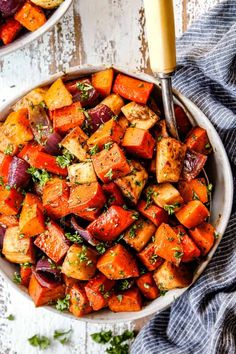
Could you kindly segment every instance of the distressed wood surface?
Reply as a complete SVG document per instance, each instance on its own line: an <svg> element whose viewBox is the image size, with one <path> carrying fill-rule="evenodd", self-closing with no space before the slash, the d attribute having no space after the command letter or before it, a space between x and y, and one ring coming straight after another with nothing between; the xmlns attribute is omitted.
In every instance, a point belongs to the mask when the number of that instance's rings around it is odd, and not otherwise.
<svg viewBox="0 0 236 354"><path fill-rule="evenodd" d="M142 5L142 0L75 0L73 5L60 23L36 42L23 49L11 54L0 60L0 105L14 97L22 91L48 77L52 74L59 71L65 71L70 67L78 65L89 64L97 65L102 63L113 64L136 70L149 71L148 51L144 27L145 23L144 12ZM45 353L53 353L57 354L72 353L88 354L97 353L104 353L104 348L92 342L89 334L104 329L111 329L118 334L127 328L133 328L140 329L148 319L134 323L110 325L98 325L88 324L75 320L71 320L48 312L43 309L35 309L32 303L20 296L0 277L0 354L29 354L38 353L37 349L29 346L26 339L37 333L51 337L55 329L66 329L73 328L73 334L71 344L67 346L55 343ZM175 0L176 35L178 36L185 31L194 19L222 0ZM15 321L9 321L4 318L11 313L15 315Z"/></svg>

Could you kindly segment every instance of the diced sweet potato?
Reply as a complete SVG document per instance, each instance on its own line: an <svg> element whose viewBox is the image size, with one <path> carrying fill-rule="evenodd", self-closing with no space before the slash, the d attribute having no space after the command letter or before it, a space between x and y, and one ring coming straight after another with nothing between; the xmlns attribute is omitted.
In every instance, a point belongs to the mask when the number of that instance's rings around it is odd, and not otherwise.
<svg viewBox="0 0 236 354"><path fill-rule="evenodd" d="M68 201L69 201L69 188L65 180L55 177L48 181L43 189L43 196L42 194L43 205L46 211L49 216L56 219L61 218L69 214L70 213Z"/></svg>
<svg viewBox="0 0 236 354"><path fill-rule="evenodd" d="M44 100L47 106L50 111L61 108L66 106L70 106L73 103L72 96L66 88L61 78L59 78L52 84L46 93L44 97Z"/></svg>
<svg viewBox="0 0 236 354"><path fill-rule="evenodd" d="M80 161L84 161L89 157L88 152L88 148L86 142L88 138L88 137L83 131L80 127L77 127L67 134L61 142L60 144L65 148L72 154L77 157Z"/></svg>
<svg viewBox="0 0 236 354"><path fill-rule="evenodd" d="M35 31L46 23L47 20L42 8L39 7L29 2L25 2L23 6L17 11L14 17L22 26L26 28L30 31Z"/></svg>
<svg viewBox="0 0 236 354"><path fill-rule="evenodd" d="M4 215L16 215L18 212L21 206L24 197L23 196L20 192L13 188L9 189L8 187L7 189L2 186L0 186L0 213Z"/></svg>
<svg viewBox="0 0 236 354"><path fill-rule="evenodd" d="M188 181L180 180L178 184L178 189L185 203L187 203L190 201L195 200L199 200L203 203L207 203L208 201L208 192L206 184L204 178L199 178Z"/></svg>
<svg viewBox="0 0 236 354"><path fill-rule="evenodd" d="M130 123L129 122L127 118L122 114L120 114L117 121L118 121L119 125L121 126L124 131L128 128Z"/></svg>
<svg viewBox="0 0 236 354"><path fill-rule="evenodd" d="M164 184L154 185L149 187L147 191L151 196L151 197L155 204L159 206L160 207L164 208L171 214L173 208L173 212L176 212L180 207L183 202L183 200L179 192L172 184L168 183L162 183Z"/></svg>
<svg viewBox="0 0 236 354"><path fill-rule="evenodd" d="M12 162L12 156L6 155L4 153L0 152L0 181L6 184L8 183L8 174L11 162Z"/></svg>
<svg viewBox="0 0 236 354"><path fill-rule="evenodd" d="M116 245L110 248L98 259L97 266L100 272L104 274L107 278L113 280L124 279L132 277L138 277L139 273L138 267L136 261L131 254L127 251L125 247L120 244L116 244Z"/></svg>
<svg viewBox="0 0 236 354"><path fill-rule="evenodd" d="M143 264L144 264L146 268L150 271L157 269L163 262L163 259L158 256L155 251L155 244L152 242L151 241L138 255L138 256Z"/></svg>
<svg viewBox="0 0 236 354"><path fill-rule="evenodd" d="M189 230L190 234L192 238L196 244L200 249L202 254L205 255L209 252L212 247L214 243L215 239L214 234L215 236L215 231L214 227L210 224L205 222L199 225L192 230Z"/></svg>
<svg viewBox="0 0 236 354"><path fill-rule="evenodd" d="M127 160L123 152L115 142L112 147L108 150L105 149L93 156L92 155L92 160L95 171L98 177L105 183L109 182L115 179L126 175L131 172L131 168L127 161Z"/></svg>
<svg viewBox="0 0 236 354"><path fill-rule="evenodd" d="M29 285L30 279L32 274L32 270L31 266L24 266L23 264L20 268L21 284L22 285L26 287L30 286Z"/></svg>
<svg viewBox="0 0 236 354"><path fill-rule="evenodd" d="M192 129L189 133L185 141L186 144L188 148L193 150L199 153L206 155L210 153L211 153L212 149L206 130L198 126L193 128Z"/></svg>
<svg viewBox="0 0 236 354"><path fill-rule="evenodd" d="M121 108L122 112L131 124L137 128L143 129L147 130L153 127L157 122L160 119L158 115L154 112L147 106L143 105L134 102L130 102L123 107Z"/></svg>
<svg viewBox="0 0 236 354"><path fill-rule="evenodd" d="M58 132L62 134L65 134L70 130L77 127L82 125L84 120L84 114L82 110L82 107L80 102L75 102L68 106L57 109L50 112L51 119L53 120L53 128Z"/></svg>
<svg viewBox="0 0 236 354"><path fill-rule="evenodd" d="M69 166L68 169L68 176L71 184L87 184L95 182L97 182L97 177L94 170L93 165L91 161L85 161L83 162L74 164Z"/></svg>
<svg viewBox="0 0 236 354"><path fill-rule="evenodd" d="M146 130L138 128L128 128L124 136L122 145L126 150L127 152L132 154L141 158L151 159L152 158L154 149L155 141L151 134Z"/></svg>
<svg viewBox="0 0 236 354"><path fill-rule="evenodd" d="M102 241L110 241L114 240L128 227L135 221L134 216L134 212L130 210L126 210L119 206L111 206L107 211L102 214L86 228L93 236Z"/></svg>
<svg viewBox="0 0 236 354"><path fill-rule="evenodd" d="M68 251L65 259L62 266L62 272L69 277L80 280L88 280L92 278L96 272L97 254L94 250L84 245L73 244Z"/></svg>
<svg viewBox="0 0 236 354"><path fill-rule="evenodd" d="M13 111L17 111L21 109L22 108L26 108L28 109L30 107L37 106L42 102L44 101L44 96L47 90L47 87L41 88L40 87L35 89L34 89L27 94L15 103L12 107Z"/></svg>
<svg viewBox="0 0 236 354"><path fill-rule="evenodd" d="M1 25L0 30L0 38L3 42L6 45L12 42L16 37L20 31L22 27L20 23L14 19L10 18L11 19L7 19L4 24Z"/></svg>
<svg viewBox="0 0 236 354"><path fill-rule="evenodd" d="M19 149L17 144L15 143L8 137L4 134L4 128L3 124L0 128L0 151L4 153L4 152L8 151L11 152L11 156L12 156L16 155Z"/></svg>
<svg viewBox="0 0 236 354"><path fill-rule="evenodd" d="M99 127L96 131L96 132L91 135L87 142L88 146L91 147L96 145L99 149L103 149L105 144L113 142L115 142L118 144L120 144L124 134L124 132L121 126L113 119L111 119Z"/></svg>
<svg viewBox="0 0 236 354"><path fill-rule="evenodd" d="M113 87L113 91L116 93L129 100L134 101L137 103L146 104L154 85L125 75L123 74L118 74L115 80L115 82Z"/></svg>
<svg viewBox="0 0 236 354"><path fill-rule="evenodd" d="M137 286L145 297L151 300L156 299L159 295L159 291L153 278L151 271L140 276L136 281Z"/></svg>
<svg viewBox="0 0 236 354"><path fill-rule="evenodd" d="M51 288L46 287L41 284L34 274L33 273L30 279L28 291L35 304L36 307L48 304L49 303L57 300L64 297L65 293L65 288L64 284L58 283L55 287Z"/></svg>
<svg viewBox="0 0 236 354"><path fill-rule="evenodd" d="M153 276L159 290L161 290L165 291L177 288L183 288L191 284L192 279L192 275L189 270L189 269L186 265L182 264L178 267L177 267L173 264L170 262L166 261L156 270L155 271Z"/></svg>
<svg viewBox="0 0 236 354"><path fill-rule="evenodd" d="M102 185L103 190L107 196L108 197L107 200L108 206L114 205L118 205L121 206L125 204L123 197L119 189L114 182L109 182L111 183L103 184L103 187Z"/></svg>
<svg viewBox="0 0 236 354"><path fill-rule="evenodd" d="M202 202L197 200L195 200L189 202L185 205L178 211L175 214L180 223L184 225L184 226L188 228L192 228L202 223L210 214L208 210Z"/></svg>
<svg viewBox="0 0 236 354"><path fill-rule="evenodd" d="M47 171L58 175L67 176L68 172L67 173L67 168L63 168L59 166L57 162L56 157L41 151L37 147L33 148L33 146L28 153L29 160L28 161L30 164L32 166L39 169L43 169L47 170Z"/></svg>
<svg viewBox="0 0 236 354"><path fill-rule="evenodd" d="M19 226L21 234L24 234L26 237L30 237L35 236L45 231L44 217L42 204L39 198L31 193L27 193L24 200L23 205L23 207L21 211L19 222Z"/></svg>
<svg viewBox="0 0 236 354"><path fill-rule="evenodd" d="M141 214L150 220L156 227L160 226L163 222L166 223L167 223L168 219L168 215L166 211L159 207L153 204L149 205L144 200L140 200L140 201L137 206L138 211L142 213Z"/></svg>
<svg viewBox="0 0 236 354"><path fill-rule="evenodd" d="M139 162L135 161L131 161L130 165L132 169L130 173L123 177L117 178L114 182L118 185L122 192L124 196L128 198L133 204L137 204L138 201L148 178L148 174L144 168Z"/></svg>
<svg viewBox="0 0 236 354"><path fill-rule="evenodd" d="M141 295L138 289L139 288L134 287L132 288L127 290L121 293L112 295L108 302L108 305L111 311L116 312L125 312L140 311L142 308L142 300Z"/></svg>
<svg viewBox="0 0 236 354"><path fill-rule="evenodd" d="M78 283L73 285L69 293L70 297L70 305L69 310L73 315L77 317L81 317L93 311L93 308L91 307L85 291L83 285Z"/></svg>
<svg viewBox="0 0 236 354"><path fill-rule="evenodd" d="M114 71L112 68L111 68L92 74L92 84L97 91L103 96L105 97L109 95L111 91L113 81Z"/></svg>
<svg viewBox="0 0 236 354"><path fill-rule="evenodd" d="M103 105L105 105L110 108L114 115L119 115L120 111L121 113L121 109L124 105L124 102L122 98L118 95L113 93L106 97L101 103Z"/></svg>
<svg viewBox="0 0 236 354"><path fill-rule="evenodd" d="M67 240L64 233L63 229L56 224L55 222L51 221L47 224L47 229L45 232L38 236L34 242L34 244L44 252L51 259L56 263L60 262L62 259L66 254L69 249L68 241Z"/></svg>
<svg viewBox="0 0 236 354"><path fill-rule="evenodd" d="M148 220L145 220L141 218L138 219L130 228L126 230L125 234L124 239L127 243L137 251L140 252L149 241L151 238L155 233L156 229L155 225Z"/></svg>
<svg viewBox="0 0 236 354"><path fill-rule="evenodd" d="M62 278L65 284L66 288L65 292L67 293L65 294L69 294L69 293L71 289L74 284L78 284L79 281L78 280L71 277L68 277L64 274L62 274Z"/></svg>
<svg viewBox="0 0 236 354"><path fill-rule="evenodd" d="M21 234L18 226L13 226L15 227L10 227L6 230L3 243L3 248L2 252L6 259L10 261L10 262L17 263L19 264L28 262L30 263L34 263L34 255L33 240L29 238L24 238Z"/></svg>
<svg viewBox="0 0 236 354"><path fill-rule="evenodd" d="M97 276L92 279L90 279L88 283L85 286L86 295L87 295L89 302L95 312L107 306L108 304L108 300L111 296L112 293L111 290L115 284L115 281L108 279L102 274L98 274Z"/></svg>
<svg viewBox="0 0 236 354"><path fill-rule="evenodd" d="M162 223L157 230L155 236L155 253L160 257L166 260L171 262L177 266L179 265L183 256L183 250L180 239L177 234L168 224Z"/></svg>
<svg viewBox="0 0 236 354"><path fill-rule="evenodd" d="M19 222L19 218L18 220L17 216L11 215L7 216L9 215L0 215L0 225L1 225L6 228L7 228L7 227L18 226Z"/></svg>
<svg viewBox="0 0 236 354"><path fill-rule="evenodd" d="M189 236L187 235L186 230L182 225L178 225L174 227L173 228L173 229L177 234L180 240L181 240L181 244L183 249L183 257L181 258L181 262L191 262L200 256L201 253L199 249Z"/></svg>
<svg viewBox="0 0 236 354"><path fill-rule="evenodd" d="M186 146L179 141L173 138L168 137L166 138L163 137L157 144L156 167L156 174L158 183L171 182L178 182L180 178L181 172L183 167L184 159L186 151Z"/></svg>

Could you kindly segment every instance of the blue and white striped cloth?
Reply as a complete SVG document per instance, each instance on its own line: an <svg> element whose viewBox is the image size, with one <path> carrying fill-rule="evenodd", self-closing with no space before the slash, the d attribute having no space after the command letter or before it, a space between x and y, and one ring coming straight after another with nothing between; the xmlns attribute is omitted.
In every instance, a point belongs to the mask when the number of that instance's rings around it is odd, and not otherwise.
<svg viewBox="0 0 236 354"><path fill-rule="evenodd" d="M236 354L236 202L234 198L233 212L226 232L214 257L203 274L193 287L192 287L167 310L156 316L145 326L136 339L131 350L131 354L187 354L191 353L198 354ZM236 0L228 0L216 6L199 20L177 41L177 59L178 65L176 74L173 81L175 87L183 94L192 100L206 115L214 125L221 137L227 151L231 164L234 176L234 187L236 187Z"/></svg>

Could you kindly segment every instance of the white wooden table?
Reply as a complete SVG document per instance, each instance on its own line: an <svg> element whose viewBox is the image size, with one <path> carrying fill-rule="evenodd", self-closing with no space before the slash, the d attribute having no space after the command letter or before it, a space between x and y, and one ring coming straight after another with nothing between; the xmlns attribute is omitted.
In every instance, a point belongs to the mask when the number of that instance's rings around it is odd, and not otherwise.
<svg viewBox="0 0 236 354"><path fill-rule="evenodd" d="M72 66L84 64L90 64L97 65L103 63L112 63L132 69L137 69L143 71L149 71L148 51L144 27L145 21L142 0L75 0L74 5L68 12L62 21L50 32L46 34L36 42L25 48L7 56L0 61L0 105L34 84L37 85L41 80L58 71L65 71ZM81 321L66 319L59 315L52 314L42 309L35 309L32 303L20 296L0 277L0 354L32 354L39 351L27 343L27 338L37 333L51 337L55 329L66 329L73 328L73 335L70 345L53 344L45 353L63 354L68 353L90 354L95 353L104 353L104 348L92 342L89 334L104 329L111 329L118 334L127 328L140 328L146 320L135 323L108 325L98 325L86 324ZM194 19L221 0L175 0L176 32L178 36L185 31ZM5 319L8 314L14 314L16 320L10 321Z"/></svg>

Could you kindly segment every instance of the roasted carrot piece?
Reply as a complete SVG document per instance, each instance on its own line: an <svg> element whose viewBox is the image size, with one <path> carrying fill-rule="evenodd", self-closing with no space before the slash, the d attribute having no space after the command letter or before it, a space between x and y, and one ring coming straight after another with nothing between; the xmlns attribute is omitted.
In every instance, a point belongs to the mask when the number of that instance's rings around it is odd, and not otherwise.
<svg viewBox="0 0 236 354"><path fill-rule="evenodd" d="M20 232L26 236L26 237L30 237L35 236L45 231L45 225L44 221L43 208L42 204L40 200L37 196L30 193L27 193L24 200L23 205L20 216L19 223Z"/></svg>
<svg viewBox="0 0 236 354"><path fill-rule="evenodd" d="M52 221L47 224L47 229L45 232L38 236L34 242L34 244L44 252L51 259L56 263L60 262L61 260L66 254L69 249L68 241L67 240L64 233L63 229L56 224L56 223Z"/></svg>
<svg viewBox="0 0 236 354"><path fill-rule="evenodd" d="M190 234L192 238L196 244L200 249L202 254L205 255L209 252L213 245L215 240L215 230L213 226L211 224L204 222L196 227L192 230L189 230Z"/></svg>
<svg viewBox="0 0 236 354"><path fill-rule="evenodd" d="M21 281L21 285L26 286L24 287L28 287L29 285L30 280L32 273L32 269L30 265L29 267L27 266L21 265L20 270Z"/></svg>
<svg viewBox="0 0 236 354"><path fill-rule="evenodd" d="M40 283L35 274L32 274L31 278L30 279L28 291L35 304L36 307L44 305L57 300L58 299L63 298L65 294L65 288L64 284L56 283L55 282L55 287L50 288L46 287L41 284Z"/></svg>
<svg viewBox="0 0 236 354"><path fill-rule="evenodd" d="M50 112L50 116L53 121L53 128L58 132L65 135L68 131L74 128L83 124L84 118L84 114L82 110L82 107L80 102L75 102L68 106L57 109Z"/></svg>
<svg viewBox="0 0 236 354"><path fill-rule="evenodd" d="M0 152L0 179L3 183L7 184L8 180L8 174L11 162L12 162L12 156L6 155L4 153Z"/></svg>
<svg viewBox="0 0 236 354"><path fill-rule="evenodd" d="M22 26L33 32L34 31L41 27L47 20L42 8L39 7L29 2L25 2L25 3L16 13L14 17Z"/></svg>
<svg viewBox="0 0 236 354"><path fill-rule="evenodd" d="M188 181L180 180L178 184L178 189L185 203L189 202L193 200L199 200L203 203L207 203L208 201L208 192L206 184L204 178L197 178L190 181Z"/></svg>
<svg viewBox="0 0 236 354"><path fill-rule="evenodd" d="M171 262L177 266L179 265L183 256L183 250L180 239L176 233L168 224L162 223L157 230L155 236L155 253L159 256L166 260Z"/></svg>
<svg viewBox="0 0 236 354"><path fill-rule="evenodd" d="M9 18L11 19L7 19L5 23L0 27L0 38L3 42L6 45L12 42L16 37L20 31L22 27L20 23L14 19L13 19Z"/></svg>
<svg viewBox="0 0 236 354"><path fill-rule="evenodd" d="M78 280L71 277L69 277L64 274L62 274L62 278L64 283L65 283L66 289L66 294L70 294L69 293L73 285L78 283L79 282Z"/></svg>
<svg viewBox="0 0 236 354"><path fill-rule="evenodd" d="M113 119L111 119L99 127L90 137L87 141L88 146L92 147L93 146L97 145L99 149L103 149L105 144L115 142L118 144L120 144L124 134L124 132L121 126Z"/></svg>
<svg viewBox="0 0 236 354"><path fill-rule="evenodd" d="M89 302L95 312L107 306L108 302L108 300L112 294L111 290L115 284L115 281L108 279L102 274L100 273L95 277L88 282L85 286L85 291L88 298Z"/></svg>
<svg viewBox="0 0 236 354"><path fill-rule="evenodd" d="M137 103L146 104L154 85L150 83L149 83L136 79L130 77L122 74L118 74L115 80L115 82L113 87L113 91L116 93L129 100L137 102Z"/></svg>
<svg viewBox="0 0 236 354"><path fill-rule="evenodd" d="M124 154L120 147L115 143L114 143L112 147L108 150L105 149L93 156L92 155L92 160L95 171L97 175L102 181L103 183L107 183L117 178L117 177L121 177L126 175L131 172L131 167L130 167Z"/></svg>
<svg viewBox="0 0 236 354"><path fill-rule="evenodd" d="M32 166L39 169L44 169L50 172L58 175L67 176L68 173L67 168L63 168L58 165L55 156L53 156L41 151L36 147L35 148L31 147L29 152L27 153L28 159L29 157L28 161L30 164Z"/></svg>
<svg viewBox="0 0 236 354"><path fill-rule="evenodd" d="M180 240L181 240L181 244L183 249L183 257L181 258L181 262L190 262L194 260L199 257L201 253L199 249L189 236L187 234L185 229L182 225L178 225L178 226L173 227L173 229L177 234Z"/></svg>
<svg viewBox="0 0 236 354"><path fill-rule="evenodd" d="M7 189L2 186L0 186L0 213L6 215L16 215L18 212L21 206L24 197L23 196L20 192L13 188L9 189L7 187Z"/></svg>
<svg viewBox="0 0 236 354"><path fill-rule="evenodd" d="M70 299L70 303L69 310L74 316L79 317L80 317L89 313L93 311L93 308L91 307L85 291L83 285L79 283L72 285L70 292L69 291Z"/></svg>
<svg viewBox="0 0 236 354"><path fill-rule="evenodd" d="M178 129L178 131L181 135L185 135L189 132L191 128L191 124L186 114L183 109L179 106L175 106L174 108L176 120L177 125Z"/></svg>
<svg viewBox="0 0 236 354"><path fill-rule="evenodd" d="M156 269L163 263L163 259L159 257L156 253L155 248L155 244L152 242L151 241L139 254L138 252L138 256L141 261L149 271L155 270Z"/></svg>
<svg viewBox="0 0 236 354"><path fill-rule="evenodd" d="M104 274L107 278L112 280L123 279L133 277L138 277L139 273L138 267L136 261L131 254L127 251L125 247L120 244L116 244L116 245L110 248L98 259L97 266L100 272Z"/></svg>
<svg viewBox="0 0 236 354"><path fill-rule="evenodd" d="M19 222L19 218L18 220L17 216L11 215L0 215L0 225L1 225L7 228L10 227L14 226L18 226Z"/></svg>
<svg viewBox="0 0 236 354"><path fill-rule="evenodd" d="M209 211L201 201L195 200L189 202L185 205L178 211L175 214L180 223L184 225L184 226L188 228L192 228L200 224L210 215Z"/></svg>
<svg viewBox="0 0 236 354"><path fill-rule="evenodd" d="M159 295L159 291L153 278L151 271L140 276L136 281L137 286L145 297L152 300L157 298Z"/></svg>
<svg viewBox="0 0 236 354"><path fill-rule="evenodd" d="M206 155L210 153L211 153L212 149L206 130L202 128L197 126L198 127L194 127L189 133L185 141L186 144L188 148L193 150L199 153Z"/></svg>
<svg viewBox="0 0 236 354"><path fill-rule="evenodd" d="M111 91L112 87L113 80L114 74L114 70L111 68L92 74L92 84L97 91L101 94L101 96L105 97L109 95Z"/></svg>
<svg viewBox="0 0 236 354"><path fill-rule="evenodd" d="M41 146L31 142L28 142L18 154L17 157L18 157L28 162L30 161L30 158L32 154L33 156L36 152L41 151L43 150L43 146Z"/></svg>
<svg viewBox="0 0 236 354"><path fill-rule="evenodd" d="M126 150L128 152L132 154L141 158L145 158L150 159L152 158L154 149L155 141L151 134L146 130L138 128L128 128L124 136L122 145Z"/></svg>
<svg viewBox="0 0 236 354"><path fill-rule="evenodd" d="M159 227L163 222L166 223L167 223L168 219L168 215L166 211L164 209L157 206L153 204L149 205L144 200L140 200L137 207L138 211L140 211L142 215L149 219L155 226Z"/></svg>
<svg viewBox="0 0 236 354"><path fill-rule="evenodd" d="M110 241L114 240L128 227L135 221L134 216L134 212L129 210L124 210L122 207L113 205L107 211L102 214L87 227L87 230L96 238L102 241Z"/></svg>
<svg viewBox="0 0 236 354"><path fill-rule="evenodd" d="M69 188L65 180L56 177L48 181L43 189L43 196L42 194L43 205L46 211L49 216L56 219L61 218L69 214L70 213L68 201L69 201Z"/></svg>
<svg viewBox="0 0 236 354"><path fill-rule="evenodd" d="M114 182L110 182L110 183L105 184L102 186L103 190L108 197L107 203L108 201L108 206L114 205L118 205L121 206L125 204L123 197L119 189Z"/></svg>
<svg viewBox="0 0 236 354"><path fill-rule="evenodd" d="M125 291L121 293L112 295L108 302L108 305L111 311L116 312L121 312L140 311L142 308L142 298L139 289L135 287L132 287L132 288Z"/></svg>

